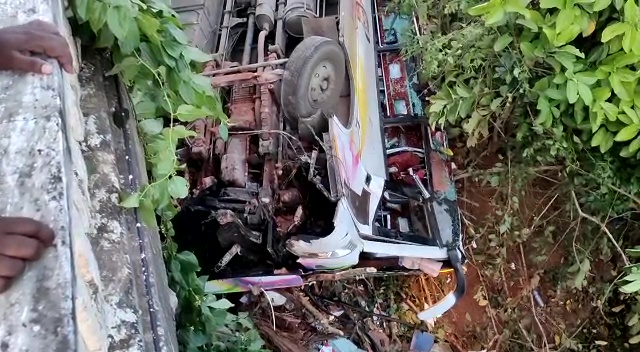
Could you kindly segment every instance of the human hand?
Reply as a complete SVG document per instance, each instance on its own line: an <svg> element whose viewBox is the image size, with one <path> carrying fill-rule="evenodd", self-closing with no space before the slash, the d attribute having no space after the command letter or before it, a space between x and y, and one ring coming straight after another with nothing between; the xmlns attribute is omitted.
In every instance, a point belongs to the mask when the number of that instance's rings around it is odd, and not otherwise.
<svg viewBox="0 0 640 352"><path fill-rule="evenodd" d="M34 261L40 258L44 252L46 248L52 245L54 238L53 230L46 225L38 221L29 218L13 217L0 217L0 293L6 291L10 286L13 280L21 274L25 269L27 261Z"/></svg>
<svg viewBox="0 0 640 352"><path fill-rule="evenodd" d="M44 60L33 55L45 55L52 58L57 59L61 66L69 73L74 73L73 61L69 46L65 38L61 35L53 24L39 20L35 20L22 25L0 28L0 70L13 70L43 74L51 74L54 68Z"/></svg>

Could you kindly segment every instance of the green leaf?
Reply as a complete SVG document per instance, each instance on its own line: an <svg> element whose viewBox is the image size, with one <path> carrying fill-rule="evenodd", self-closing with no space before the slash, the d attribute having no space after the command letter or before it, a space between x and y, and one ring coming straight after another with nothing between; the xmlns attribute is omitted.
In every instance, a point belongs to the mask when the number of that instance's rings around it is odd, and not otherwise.
<svg viewBox="0 0 640 352"><path fill-rule="evenodd" d="M492 11L485 17L485 21L486 25L490 26L496 24L504 19L506 11L501 7L497 7Z"/></svg>
<svg viewBox="0 0 640 352"><path fill-rule="evenodd" d="M557 49L557 50L566 52L572 54L581 58L585 58L585 55L579 50L573 46L571 45L566 45Z"/></svg>
<svg viewBox="0 0 640 352"><path fill-rule="evenodd" d="M570 9L564 9L559 12L556 21L556 33L560 34L562 32L566 30L570 26L574 23L575 13L572 8L568 8Z"/></svg>
<svg viewBox="0 0 640 352"><path fill-rule="evenodd" d="M586 112L584 108L584 103L583 105L582 101L578 101L574 106L574 118L577 125L581 124L584 120L586 116Z"/></svg>
<svg viewBox="0 0 640 352"><path fill-rule="evenodd" d="M589 87L583 83L578 81L577 85L578 91L580 96L584 102L587 106L591 106L593 99L592 93Z"/></svg>
<svg viewBox="0 0 640 352"><path fill-rule="evenodd" d="M159 118L155 118L157 119L146 119L139 122L138 125L142 131L144 133L148 135L154 135L159 134L162 130L164 126L163 125L163 119Z"/></svg>
<svg viewBox="0 0 640 352"><path fill-rule="evenodd" d="M534 45L529 42L521 42L520 45L520 49L525 58L530 59L535 59L534 49L535 51Z"/></svg>
<svg viewBox="0 0 640 352"><path fill-rule="evenodd" d="M573 23L569 27L558 34L553 42L555 46L561 46L571 41L577 37L581 32L581 28L579 24Z"/></svg>
<svg viewBox="0 0 640 352"><path fill-rule="evenodd" d="M633 123L640 125L640 115L639 117L635 110L630 107L626 106L622 107L622 108L627 116L633 121Z"/></svg>
<svg viewBox="0 0 640 352"><path fill-rule="evenodd" d="M632 98L626 88L623 84L619 76L614 72L609 77L609 81L613 90L618 97L623 100L631 100Z"/></svg>
<svg viewBox="0 0 640 352"><path fill-rule="evenodd" d="M495 6L491 1L485 3L477 5L468 9L468 14L472 16L478 16L486 14L490 12Z"/></svg>
<svg viewBox="0 0 640 352"><path fill-rule="evenodd" d="M90 26L94 33L98 34L100 30L104 25L107 19L108 11L108 5L102 2L97 1L87 0L90 4L90 10L91 16L89 16L89 22Z"/></svg>
<svg viewBox="0 0 640 352"><path fill-rule="evenodd" d="M455 87L456 94L464 98L470 97L472 93L473 92L462 83L458 83Z"/></svg>
<svg viewBox="0 0 640 352"><path fill-rule="evenodd" d="M611 132L607 132L602 143L600 145L600 152L604 154L605 153L613 146L614 142L614 136Z"/></svg>
<svg viewBox="0 0 640 352"><path fill-rule="evenodd" d="M188 39L184 32L175 25L170 23L164 28L180 43L186 45L188 45Z"/></svg>
<svg viewBox="0 0 640 352"><path fill-rule="evenodd" d="M157 228L157 221L153 203L148 199L142 199L138 208L138 213L144 225L150 228Z"/></svg>
<svg viewBox="0 0 640 352"><path fill-rule="evenodd" d="M597 62L602 60L607 57L608 51L608 46L607 44L597 45L594 49L593 48L590 52L587 58L588 62L593 63L593 62Z"/></svg>
<svg viewBox="0 0 640 352"><path fill-rule="evenodd" d="M534 32L538 32L539 29L536 23L532 19L524 18L521 17L516 20L516 23L520 24L528 28L532 31Z"/></svg>
<svg viewBox="0 0 640 352"><path fill-rule="evenodd" d="M194 273L198 272L201 269L198 263L197 257L191 252L187 251L184 251L176 254L175 259L180 265L180 273L186 276L185 274Z"/></svg>
<svg viewBox="0 0 640 352"><path fill-rule="evenodd" d="M556 60L558 60L567 70L572 71L574 70L574 63L576 62L576 58L574 55L564 52L557 52L553 55Z"/></svg>
<svg viewBox="0 0 640 352"><path fill-rule="evenodd" d="M126 208L135 208L139 206L140 205L141 195L139 192L134 192L121 201L120 206Z"/></svg>
<svg viewBox="0 0 640 352"><path fill-rule="evenodd" d="M601 40L603 42L607 42L615 37L624 33L630 26L626 23L615 22L606 27L602 33Z"/></svg>
<svg viewBox="0 0 640 352"><path fill-rule="evenodd" d="M196 62L207 62L212 60L212 56L203 52L199 49L195 47L189 46L187 46L182 53L188 60Z"/></svg>
<svg viewBox="0 0 640 352"><path fill-rule="evenodd" d="M554 43L556 38L556 34L555 29L545 25L544 27L543 25L543 31L549 43Z"/></svg>
<svg viewBox="0 0 640 352"><path fill-rule="evenodd" d="M220 299L212 302L208 302L207 305L208 306L215 309L226 310L234 306L231 302L226 299Z"/></svg>
<svg viewBox="0 0 640 352"><path fill-rule="evenodd" d="M575 74L575 78L580 82L588 86L589 86L595 83L598 79L595 73L595 72L586 71L584 72L579 72Z"/></svg>
<svg viewBox="0 0 640 352"><path fill-rule="evenodd" d="M640 343L640 334L634 336L628 340L628 343L632 345Z"/></svg>
<svg viewBox="0 0 640 352"><path fill-rule="evenodd" d="M180 176L174 176L169 179L168 188L168 192L173 198L180 199L187 197L189 193L189 186L188 181L184 178Z"/></svg>
<svg viewBox="0 0 640 352"><path fill-rule="evenodd" d="M632 52L634 48L633 47L636 42L637 38L636 37L638 33L635 29L631 28L625 32L623 37L622 44L623 49L626 53L630 53Z"/></svg>
<svg viewBox="0 0 640 352"><path fill-rule="evenodd" d="M630 82L634 81L637 77L637 73L626 68L620 68L615 71L616 78L617 77L623 82Z"/></svg>
<svg viewBox="0 0 640 352"><path fill-rule="evenodd" d="M607 100L611 95L611 90L607 87L598 87L593 90L593 95L596 101L603 102Z"/></svg>
<svg viewBox="0 0 640 352"><path fill-rule="evenodd" d="M112 33L115 35L118 40L123 41L127 38L127 33L130 29L130 24L132 23L132 19L125 8L121 6L113 6L108 9L106 19L107 24Z"/></svg>
<svg viewBox="0 0 640 352"><path fill-rule="evenodd" d="M164 136L168 137L171 134L172 137L176 139L176 140L172 142L177 142L177 139L196 136L198 134L197 133L193 131L188 129L183 125L174 125L176 126L164 128L162 132Z"/></svg>
<svg viewBox="0 0 640 352"><path fill-rule="evenodd" d="M139 62L136 58L130 56L125 58L120 62L115 65L111 70L106 73L106 75L113 75L117 74L122 73L123 78L128 81L134 78L135 75L137 74L140 67Z"/></svg>
<svg viewBox="0 0 640 352"><path fill-rule="evenodd" d="M607 102L601 102L600 105L609 119L613 121L616 117L618 115L618 111L619 111L617 106L611 103Z"/></svg>
<svg viewBox="0 0 640 352"><path fill-rule="evenodd" d="M125 35L124 40L119 40L118 43L120 49L123 54L130 54L139 47L140 43L140 35L139 30L137 25L131 17L127 17L126 21L131 22L128 27L129 28Z"/></svg>
<svg viewBox="0 0 640 352"><path fill-rule="evenodd" d="M140 30L143 34L147 36L151 42L157 45L161 43L160 36L157 31L160 29L160 22L155 18L143 12L139 14L136 18L137 24Z"/></svg>
<svg viewBox="0 0 640 352"><path fill-rule="evenodd" d="M197 108L191 105L182 104L184 105L179 106L177 110L176 115L179 120L186 122L190 122L195 120L201 118L212 115L210 111L206 111L202 109Z"/></svg>
<svg viewBox="0 0 640 352"><path fill-rule="evenodd" d="M135 112L138 117L147 118L151 118L156 116L156 108L157 108L156 104L148 99L145 99L135 104Z"/></svg>
<svg viewBox="0 0 640 352"><path fill-rule="evenodd" d="M611 4L612 0L595 0L593 7L594 12L598 12L603 10L609 6Z"/></svg>
<svg viewBox="0 0 640 352"><path fill-rule="evenodd" d="M636 125L629 125L624 128L617 133L615 137L615 141L620 142L628 141L629 140L633 139L637 135L640 130L640 127Z"/></svg>
<svg viewBox="0 0 640 352"><path fill-rule="evenodd" d="M89 5L91 1L89 0L76 0L74 3L75 9L80 21L78 22L82 23L88 20L89 19L90 5Z"/></svg>
<svg viewBox="0 0 640 352"><path fill-rule="evenodd" d="M618 68L638 63L640 60L640 56L637 55L633 53L624 54L619 52L620 56L614 56L618 54L611 55L616 57L613 61L613 65L617 68Z"/></svg>
<svg viewBox="0 0 640 352"><path fill-rule="evenodd" d="M640 280L637 280L627 284L620 288L620 290L621 292L629 294L634 293L638 291L640 291Z"/></svg>
<svg viewBox="0 0 640 352"><path fill-rule="evenodd" d="M569 80L567 83L567 87L566 92L569 103L573 104L577 101L579 96L578 89L578 84L573 80Z"/></svg>
<svg viewBox="0 0 640 352"><path fill-rule="evenodd" d="M565 0L540 0L540 7L544 9L553 8L558 8L560 9L564 7Z"/></svg>
<svg viewBox="0 0 640 352"><path fill-rule="evenodd" d="M639 137L635 139L629 144L629 151L633 153L636 153L640 148L640 137Z"/></svg>
<svg viewBox="0 0 640 352"><path fill-rule="evenodd" d="M626 146L622 148L619 154L620 156L624 158L628 158L633 157L636 153L630 151L630 147L628 146Z"/></svg>
<svg viewBox="0 0 640 352"><path fill-rule="evenodd" d="M605 127L601 127L593 136L591 140L591 146L594 147L599 146L603 141L607 133L607 131Z"/></svg>
<svg viewBox="0 0 640 352"><path fill-rule="evenodd" d="M632 23L634 23L638 21L638 8L635 0L627 0L625 4L624 5L624 18L625 22Z"/></svg>

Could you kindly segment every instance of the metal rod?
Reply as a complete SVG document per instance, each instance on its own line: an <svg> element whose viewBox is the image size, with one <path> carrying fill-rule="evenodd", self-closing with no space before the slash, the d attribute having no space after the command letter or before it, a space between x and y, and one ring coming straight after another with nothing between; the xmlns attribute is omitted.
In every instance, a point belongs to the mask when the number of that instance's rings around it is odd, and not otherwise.
<svg viewBox="0 0 640 352"><path fill-rule="evenodd" d="M249 14L247 30L244 47L242 59L242 66L246 66L250 63L251 55L251 48L253 40L255 29L255 10L251 9L252 12Z"/></svg>
<svg viewBox="0 0 640 352"><path fill-rule="evenodd" d="M207 76L212 76L222 74L226 74L235 73L243 71L247 71L255 69L262 67L281 65L286 63L290 60L285 58L286 59L281 59L263 62L264 63L258 63L235 67L224 69L203 72L202 75Z"/></svg>
<svg viewBox="0 0 640 352"><path fill-rule="evenodd" d="M285 10L286 2L285 0L279 0L277 6L277 11L276 32L275 45L277 48L279 55L284 56L285 47L284 22L284 14Z"/></svg>
<svg viewBox="0 0 640 352"><path fill-rule="evenodd" d="M234 0L226 0L226 7L224 11L224 17L222 27L221 39L218 48L218 53L223 55L222 59L224 60L224 56L226 52L226 46L228 38L230 27L230 22L231 14L233 10Z"/></svg>

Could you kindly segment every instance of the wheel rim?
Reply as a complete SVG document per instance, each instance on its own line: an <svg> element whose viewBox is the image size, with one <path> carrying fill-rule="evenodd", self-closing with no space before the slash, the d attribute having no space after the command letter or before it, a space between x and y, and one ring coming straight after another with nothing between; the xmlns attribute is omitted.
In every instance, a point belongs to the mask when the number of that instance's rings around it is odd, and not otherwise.
<svg viewBox="0 0 640 352"><path fill-rule="evenodd" d="M309 100L316 105L321 104L326 101L331 94L332 89L335 84L335 69L333 64L327 61L324 61L319 64L314 71L310 82L308 96L309 94Z"/></svg>

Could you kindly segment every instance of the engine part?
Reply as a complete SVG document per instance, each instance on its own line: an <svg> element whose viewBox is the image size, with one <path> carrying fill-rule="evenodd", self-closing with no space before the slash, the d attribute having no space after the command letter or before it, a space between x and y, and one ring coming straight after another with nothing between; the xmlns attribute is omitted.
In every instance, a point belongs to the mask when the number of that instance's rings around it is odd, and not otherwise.
<svg viewBox="0 0 640 352"><path fill-rule="evenodd" d="M217 234L220 244L222 248L231 248L233 245L238 244L243 248L255 248L255 245L262 243L262 234L258 232L252 231L245 226L237 217L234 212L227 210L219 210L216 214L216 220L221 224Z"/></svg>
<svg viewBox="0 0 640 352"><path fill-rule="evenodd" d="M220 41L218 45L218 54L222 54L226 53L226 48L228 40L229 33L231 25L231 21L234 4L234 0L226 0L226 6L224 12L223 21L221 29Z"/></svg>
<svg viewBox="0 0 640 352"><path fill-rule="evenodd" d="M276 0L257 0L255 20L258 26L261 30L265 31L269 31L273 30L275 25L276 7Z"/></svg>
<svg viewBox="0 0 640 352"><path fill-rule="evenodd" d="M221 270L230 262L232 258L241 252L241 246L237 244L235 244L220 260L216 265L214 269L215 272L219 272Z"/></svg>
<svg viewBox="0 0 640 352"><path fill-rule="evenodd" d="M256 125L255 116L255 110L254 98L256 87L252 84L236 84L233 88L231 102L229 106L229 125L243 129L254 129Z"/></svg>
<svg viewBox="0 0 640 352"><path fill-rule="evenodd" d="M304 35L302 22L304 18L315 18L318 16L317 9L317 0L288 0L284 15L285 28L288 33L293 36L300 37Z"/></svg>
<svg viewBox="0 0 640 352"><path fill-rule="evenodd" d="M226 154L221 157L221 179L228 184L237 187L245 187L247 182L248 172L247 156L248 144L248 137L244 135L231 136L227 143Z"/></svg>
<svg viewBox="0 0 640 352"><path fill-rule="evenodd" d="M337 42L327 38L313 36L305 39L294 49L287 64L281 86L282 108L293 127L298 125L298 119L311 117L320 111L327 116L332 115L337 103L344 84L346 72L346 61L343 49Z"/></svg>
<svg viewBox="0 0 640 352"><path fill-rule="evenodd" d="M251 8L249 14L247 30L244 47L242 59L242 66L246 66L250 63L251 53L251 47L253 42L255 29L255 12L254 14L255 9Z"/></svg>
<svg viewBox="0 0 640 352"><path fill-rule="evenodd" d="M270 131L279 129L278 108L277 103L272 94L274 86L273 84L262 84L260 87L260 107L259 122L261 129ZM274 153L276 148L275 133L263 133L260 135L259 154L264 155ZM269 75L273 71L271 67L265 67L264 72L262 77ZM268 59L274 59L277 55L271 54Z"/></svg>
<svg viewBox="0 0 640 352"><path fill-rule="evenodd" d="M189 157L201 160L206 160L210 152L212 140L211 133L211 122L206 119L198 119L186 127L195 132L196 136L189 138L189 141L191 148Z"/></svg>
<svg viewBox="0 0 640 352"><path fill-rule="evenodd" d="M279 195L279 199L282 206L287 207L296 207L302 203L302 196L298 190L294 188L289 189L285 189L280 191L278 195Z"/></svg>

